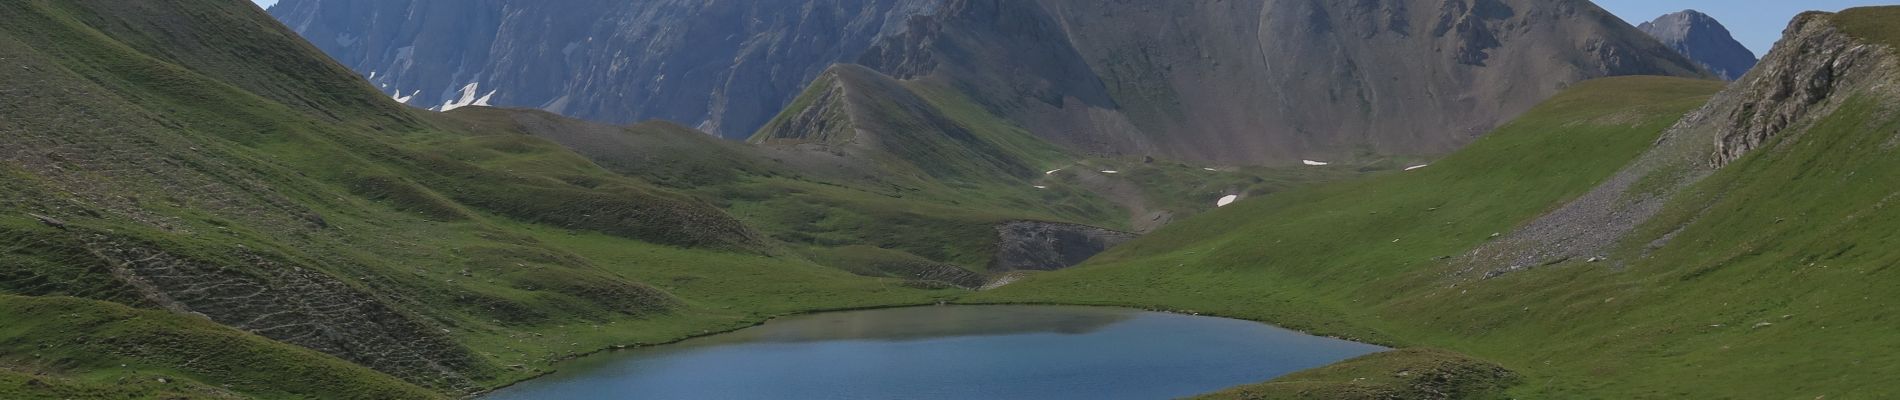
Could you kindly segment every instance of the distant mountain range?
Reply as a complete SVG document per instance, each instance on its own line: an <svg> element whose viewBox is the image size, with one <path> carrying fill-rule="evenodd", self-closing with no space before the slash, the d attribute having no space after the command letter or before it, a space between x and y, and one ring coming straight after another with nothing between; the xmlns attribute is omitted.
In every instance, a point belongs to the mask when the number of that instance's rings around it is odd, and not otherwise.
<svg viewBox="0 0 1900 400"><path fill-rule="evenodd" d="M1713 17L1695 10L1686 10L1662 16L1653 21L1641 24L1639 28L1720 76L1727 80L1736 80L1751 69L1759 60L1753 52L1733 38L1729 30Z"/></svg>
<svg viewBox="0 0 1900 400"><path fill-rule="evenodd" d="M1332 161L1443 154L1457 148L1574 82L1614 75L1703 76L1701 68L1587 1L1478 0L1374 1L1269 0L1134 2L1091 0L797 0L777 1L691 0L607 1L287 0L270 9L277 18L390 95L415 106L440 109L478 103L539 109L611 124L666 119L734 139L749 138L833 63L858 63L899 80L932 82L956 89L991 113L1065 148L1090 154L1148 156L1231 165L1295 165L1305 158Z"/></svg>

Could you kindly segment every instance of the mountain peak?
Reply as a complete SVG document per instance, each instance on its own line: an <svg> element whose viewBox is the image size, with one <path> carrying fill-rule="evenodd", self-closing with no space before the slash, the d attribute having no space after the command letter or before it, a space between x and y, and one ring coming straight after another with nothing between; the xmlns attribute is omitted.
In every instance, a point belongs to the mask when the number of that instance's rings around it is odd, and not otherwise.
<svg viewBox="0 0 1900 400"><path fill-rule="evenodd" d="M1653 21L1641 24L1638 28L1667 45L1728 80L1737 80L1759 61L1755 54L1733 38L1731 32L1714 17L1696 10L1689 9L1661 16Z"/></svg>

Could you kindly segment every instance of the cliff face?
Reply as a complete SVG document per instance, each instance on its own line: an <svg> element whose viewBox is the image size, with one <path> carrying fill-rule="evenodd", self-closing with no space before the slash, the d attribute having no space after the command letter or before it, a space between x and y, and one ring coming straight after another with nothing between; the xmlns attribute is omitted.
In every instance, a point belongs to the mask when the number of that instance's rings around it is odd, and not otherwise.
<svg viewBox="0 0 1900 400"><path fill-rule="evenodd" d="M608 123L628 123L651 119L671 120L739 140L749 136L831 63L854 58L879 37L901 29L904 18L933 10L934 0L834 0L788 1L713 0L572 1L554 2L514 0L449 1L429 0L286 0L271 8L273 15L344 64L366 76L384 92L417 107L441 109L478 103L538 109Z"/></svg>
<svg viewBox="0 0 1900 400"><path fill-rule="evenodd" d="M1837 14L1814 12L1801 15L1792 22L1779 44L1757 67L1673 127L1643 156L1593 191L1521 229L1472 253L1472 271L1490 276L1570 259L1608 259L1637 228L1651 222L1674 198L1688 194L1687 189L1737 161L1779 142L1784 148L1800 141L1797 136L1814 128L1855 97L1866 97L1890 104L1900 102L1900 95L1892 90L1900 73L1900 58L1895 57L1891 45L1873 42L1845 32ZM1650 249L1666 245L1673 233L1649 243L1627 245ZM1855 10L1857 16L1877 13L1869 10ZM1887 16L1893 15L1890 8L1877 10Z"/></svg>
<svg viewBox="0 0 1900 400"><path fill-rule="evenodd" d="M1753 52L1733 38L1729 30L1713 17L1694 10L1686 10L1662 16L1653 21L1641 24L1638 28L1720 76L1731 81L1739 79L1759 61Z"/></svg>

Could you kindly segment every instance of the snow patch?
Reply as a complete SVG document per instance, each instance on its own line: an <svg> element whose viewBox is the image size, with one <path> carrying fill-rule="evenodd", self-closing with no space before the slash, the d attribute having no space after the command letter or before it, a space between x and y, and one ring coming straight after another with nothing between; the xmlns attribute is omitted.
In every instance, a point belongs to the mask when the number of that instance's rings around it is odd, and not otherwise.
<svg viewBox="0 0 1900 400"><path fill-rule="evenodd" d="M1318 161L1308 160L1302 160L1303 164L1307 166L1325 166L1330 165L1330 163Z"/></svg>
<svg viewBox="0 0 1900 400"><path fill-rule="evenodd" d="M400 103L407 104L417 95L419 95L420 91L421 90L417 90L408 96L403 96L401 90L397 89L391 98Z"/></svg>
<svg viewBox="0 0 1900 400"><path fill-rule="evenodd" d="M1206 171L1214 172L1219 170L1213 168L1202 168Z"/></svg>
<svg viewBox="0 0 1900 400"><path fill-rule="evenodd" d="M1052 175L1063 170L1064 169L1054 169L1056 170L1052 170L1045 172L1045 175Z"/></svg>
<svg viewBox="0 0 1900 400"><path fill-rule="evenodd" d="M1099 172L1107 174L1117 174L1121 171L1111 170L1104 170Z"/></svg>
<svg viewBox="0 0 1900 400"><path fill-rule="evenodd" d="M1040 189L1047 189L1050 187L1041 185L1036 185L1035 188Z"/></svg>
<svg viewBox="0 0 1900 400"><path fill-rule="evenodd" d="M1217 201L1217 207L1223 207L1231 204L1235 202L1239 199L1239 195L1227 195Z"/></svg>
<svg viewBox="0 0 1900 400"><path fill-rule="evenodd" d="M1430 165L1415 165L1417 166L1413 166L1403 169L1406 171L1412 171L1425 168L1429 166Z"/></svg>
<svg viewBox="0 0 1900 400"><path fill-rule="evenodd" d="M492 90L485 95L478 97L479 83L471 83L461 88L461 95L459 99L452 100L439 107L439 111L445 112L460 108L474 106L488 106L488 103L496 91Z"/></svg>

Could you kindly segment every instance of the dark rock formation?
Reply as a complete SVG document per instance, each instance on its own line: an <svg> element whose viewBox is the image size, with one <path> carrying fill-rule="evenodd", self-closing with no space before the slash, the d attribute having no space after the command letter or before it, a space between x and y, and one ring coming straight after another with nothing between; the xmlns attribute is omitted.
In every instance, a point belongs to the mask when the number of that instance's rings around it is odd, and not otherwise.
<svg viewBox="0 0 1900 400"><path fill-rule="evenodd" d="M998 225L997 230L999 234L997 252L989 268L993 272L1001 272L1021 270L1056 270L1076 265L1114 246L1135 239L1138 235L1083 225L1034 221L1019 221Z"/></svg>
<svg viewBox="0 0 1900 400"><path fill-rule="evenodd" d="M1685 10L1680 12L1664 15L1653 21L1640 24L1639 29L1647 33L1725 79L1733 81L1739 79L1759 61L1753 52L1733 38L1729 30L1713 17L1694 10Z"/></svg>

